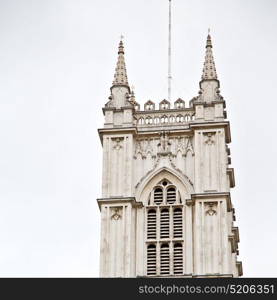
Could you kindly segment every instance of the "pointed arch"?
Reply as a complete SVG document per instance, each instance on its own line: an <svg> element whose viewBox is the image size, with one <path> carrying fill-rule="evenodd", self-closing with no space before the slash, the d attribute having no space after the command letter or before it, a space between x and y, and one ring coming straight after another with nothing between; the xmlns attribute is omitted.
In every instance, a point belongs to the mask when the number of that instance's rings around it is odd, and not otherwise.
<svg viewBox="0 0 277 300"><path fill-rule="evenodd" d="M194 193L194 189L191 183L188 178L178 173L177 171L166 168L168 167L163 167L159 169L152 172L145 177L142 182L138 185L136 193L136 199L146 205L147 203L148 196L151 191L161 180L166 179L173 183L178 189L181 193L185 199L190 199L192 194Z"/></svg>

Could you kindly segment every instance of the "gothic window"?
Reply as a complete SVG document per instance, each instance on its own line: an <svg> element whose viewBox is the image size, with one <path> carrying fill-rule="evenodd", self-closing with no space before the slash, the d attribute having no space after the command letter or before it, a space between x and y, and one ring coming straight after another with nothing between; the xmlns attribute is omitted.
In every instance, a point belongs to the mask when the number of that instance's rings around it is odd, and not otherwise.
<svg viewBox="0 0 277 300"><path fill-rule="evenodd" d="M156 118L155 116L154 121L155 124L159 124L160 120L157 116Z"/></svg>
<svg viewBox="0 0 277 300"><path fill-rule="evenodd" d="M186 122L190 121L191 118L190 115L185 115L185 120Z"/></svg>
<svg viewBox="0 0 277 300"><path fill-rule="evenodd" d="M175 187L171 187L167 189L167 203L171 204L175 203L176 199L176 191Z"/></svg>
<svg viewBox="0 0 277 300"><path fill-rule="evenodd" d="M180 193L175 185L170 182L166 179L164 179L156 185L150 193L149 200L146 210L146 238L147 260L147 275L152 276L159 276L182 275L184 270L183 266L184 262L183 257L184 237L183 233L184 219L184 207L181 200Z"/></svg>
<svg viewBox="0 0 277 300"><path fill-rule="evenodd" d="M138 123L139 125L143 125L144 123L144 119L143 118L139 118Z"/></svg>
<svg viewBox="0 0 277 300"><path fill-rule="evenodd" d="M169 121L170 123L174 123L175 121L175 117L174 116L170 116Z"/></svg>
<svg viewBox="0 0 277 300"><path fill-rule="evenodd" d="M184 119L182 115L178 115L176 118L176 122L183 122Z"/></svg>
<svg viewBox="0 0 277 300"><path fill-rule="evenodd" d="M153 120L151 117L147 117L145 120L145 124L152 124Z"/></svg>
<svg viewBox="0 0 277 300"><path fill-rule="evenodd" d="M160 205L163 201L163 192L162 188L157 187L156 189L155 187L154 194L154 203L158 205Z"/></svg>

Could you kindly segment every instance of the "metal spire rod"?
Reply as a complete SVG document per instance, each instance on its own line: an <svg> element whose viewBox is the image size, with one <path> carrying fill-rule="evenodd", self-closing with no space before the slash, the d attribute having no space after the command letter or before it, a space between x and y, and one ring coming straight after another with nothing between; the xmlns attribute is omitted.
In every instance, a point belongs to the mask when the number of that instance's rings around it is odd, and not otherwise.
<svg viewBox="0 0 277 300"><path fill-rule="evenodd" d="M168 101L171 101L171 82L172 78L171 73L171 0L169 0L169 25L168 45Z"/></svg>

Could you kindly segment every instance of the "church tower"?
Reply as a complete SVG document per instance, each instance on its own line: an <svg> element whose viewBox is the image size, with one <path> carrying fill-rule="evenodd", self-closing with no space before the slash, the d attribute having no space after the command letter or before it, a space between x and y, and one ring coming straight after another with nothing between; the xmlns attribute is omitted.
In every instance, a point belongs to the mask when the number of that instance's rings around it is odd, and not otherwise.
<svg viewBox="0 0 277 300"><path fill-rule="evenodd" d="M129 87L125 62L123 41L119 42L118 57L110 98L103 109L105 120L104 127L98 130L103 148L102 198L98 199L101 217L100 277L214 277L237 277L242 275L242 263L237 261L239 237L238 228L234 226L235 214L229 189L235 186L234 171L230 166L231 162L229 144L231 142L230 125L226 118L225 101L219 92L220 84L217 75L212 50L211 35L207 35L206 50L203 72L201 77L199 94L186 105L185 101L179 98L173 104L164 99L157 106L150 100L145 103L143 108L137 103L134 93Z"/></svg>

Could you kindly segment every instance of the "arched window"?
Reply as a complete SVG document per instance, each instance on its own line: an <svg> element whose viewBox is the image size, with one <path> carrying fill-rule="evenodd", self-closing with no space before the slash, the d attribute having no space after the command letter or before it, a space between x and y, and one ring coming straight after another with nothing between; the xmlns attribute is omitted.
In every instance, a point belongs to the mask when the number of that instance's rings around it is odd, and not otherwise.
<svg viewBox="0 0 277 300"><path fill-rule="evenodd" d="M143 125L144 123L144 119L143 118L139 118L138 123L139 125Z"/></svg>
<svg viewBox="0 0 277 300"><path fill-rule="evenodd" d="M147 117L145 120L145 124L152 124L153 120L151 117Z"/></svg>
<svg viewBox="0 0 277 300"><path fill-rule="evenodd" d="M146 225L147 267L147 275L167 276L177 274L183 274L184 268L184 259L183 255L184 239L184 234L183 230L185 210L180 194L181 195L174 183L170 182L166 179L163 179L154 187L149 196L149 201L146 207L147 218Z"/></svg>
<svg viewBox="0 0 277 300"><path fill-rule="evenodd" d="M158 205L160 205L163 201L163 190L160 188L156 188L154 191L154 203Z"/></svg>
<svg viewBox="0 0 277 300"><path fill-rule="evenodd" d="M174 116L170 116L169 121L170 123L174 123L175 121L175 117Z"/></svg>
<svg viewBox="0 0 277 300"><path fill-rule="evenodd" d="M175 203L176 199L176 189L173 187L171 187L167 189L167 203L171 204Z"/></svg>
<svg viewBox="0 0 277 300"><path fill-rule="evenodd" d="M154 119L154 123L157 124L159 124L160 120L159 117L155 117Z"/></svg>
<svg viewBox="0 0 277 300"><path fill-rule="evenodd" d="M176 118L176 122L183 122L183 118L184 119L182 115L178 115Z"/></svg>

